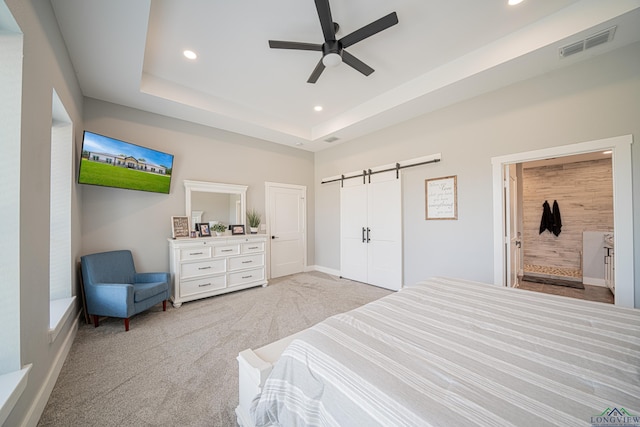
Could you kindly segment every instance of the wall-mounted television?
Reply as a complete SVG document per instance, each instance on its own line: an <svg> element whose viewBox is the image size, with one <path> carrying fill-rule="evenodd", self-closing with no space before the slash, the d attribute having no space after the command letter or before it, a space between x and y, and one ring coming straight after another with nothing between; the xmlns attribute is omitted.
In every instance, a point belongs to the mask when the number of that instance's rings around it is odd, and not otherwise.
<svg viewBox="0 0 640 427"><path fill-rule="evenodd" d="M151 149L88 131L84 131L81 159L77 183L169 194L170 186L173 163L173 155Z"/></svg>

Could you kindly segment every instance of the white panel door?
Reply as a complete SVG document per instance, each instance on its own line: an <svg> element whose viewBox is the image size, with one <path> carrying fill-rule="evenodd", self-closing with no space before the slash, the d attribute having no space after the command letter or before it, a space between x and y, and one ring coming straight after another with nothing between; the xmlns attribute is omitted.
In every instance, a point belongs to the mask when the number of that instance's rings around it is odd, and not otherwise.
<svg viewBox="0 0 640 427"><path fill-rule="evenodd" d="M368 190L368 206L367 210L368 218L368 279L367 283L393 290L399 290L402 286L402 215L401 180L397 178L395 172L371 175L371 183L367 184Z"/></svg>
<svg viewBox="0 0 640 427"><path fill-rule="evenodd" d="M368 250L366 241L367 225L367 188L361 179L354 178L349 180L344 180L344 186L340 189L341 223L341 276L350 279L363 282L367 282L368 257Z"/></svg>
<svg viewBox="0 0 640 427"><path fill-rule="evenodd" d="M270 237L270 277L275 278L304 271L306 247L305 239L306 187L270 184L268 188L269 218L268 222Z"/></svg>
<svg viewBox="0 0 640 427"><path fill-rule="evenodd" d="M359 178L345 180L341 192L341 276L347 278L398 291L402 286L402 217L401 180L396 177L395 171L373 175L364 182Z"/></svg>
<svg viewBox="0 0 640 427"><path fill-rule="evenodd" d="M506 229L505 242L508 242L508 250L505 252L507 256L506 269L507 286L512 287L517 287L518 285L521 255L521 244L518 217L518 206L517 181L516 166L512 164L505 166L505 200L509 200L509 205L505 212L506 216Z"/></svg>

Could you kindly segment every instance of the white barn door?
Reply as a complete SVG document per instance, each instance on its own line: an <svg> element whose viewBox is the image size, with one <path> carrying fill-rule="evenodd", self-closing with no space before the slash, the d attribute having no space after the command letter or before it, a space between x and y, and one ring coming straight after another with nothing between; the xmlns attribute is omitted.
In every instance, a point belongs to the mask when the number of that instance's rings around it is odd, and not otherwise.
<svg viewBox="0 0 640 427"><path fill-rule="evenodd" d="M402 287L402 216L401 179L396 177L395 171L371 176L371 184L367 184L368 190L368 226L369 230L368 257L368 283L389 289L398 290Z"/></svg>
<svg viewBox="0 0 640 427"><path fill-rule="evenodd" d="M402 286L402 216L401 179L396 177L395 171L370 175L363 184L362 178L345 179L341 192L341 276L347 278L394 290L399 290Z"/></svg>
<svg viewBox="0 0 640 427"><path fill-rule="evenodd" d="M367 188L358 177L350 180L345 180L343 186L340 191L341 225L341 276L350 279L362 282L367 282L368 273L368 248L366 243L367 211L368 207L367 200Z"/></svg>

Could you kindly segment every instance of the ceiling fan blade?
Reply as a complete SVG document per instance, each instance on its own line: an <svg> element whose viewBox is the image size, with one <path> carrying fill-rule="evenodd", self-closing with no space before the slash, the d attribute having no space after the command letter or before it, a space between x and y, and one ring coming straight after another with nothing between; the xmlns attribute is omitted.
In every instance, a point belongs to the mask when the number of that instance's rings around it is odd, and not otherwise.
<svg viewBox="0 0 640 427"><path fill-rule="evenodd" d="M329 2L328 0L315 0L316 7L317 11L320 21L325 41L335 40L335 29L331 14Z"/></svg>
<svg viewBox="0 0 640 427"><path fill-rule="evenodd" d="M342 61L356 70L367 76L374 72L374 69L370 67L358 59L354 56L343 50L342 53Z"/></svg>
<svg viewBox="0 0 640 427"><path fill-rule="evenodd" d="M396 12L393 12L359 29L340 39L340 42L344 49L356 43L390 27L397 24L398 20Z"/></svg>
<svg viewBox="0 0 640 427"><path fill-rule="evenodd" d="M309 50L314 51L322 51L322 44L316 44L300 42L285 41L269 40L269 44L270 48L281 49Z"/></svg>
<svg viewBox="0 0 640 427"><path fill-rule="evenodd" d="M321 59L315 68L307 81L307 83L316 83L318 79L324 70L325 69L325 65L323 63L322 59Z"/></svg>

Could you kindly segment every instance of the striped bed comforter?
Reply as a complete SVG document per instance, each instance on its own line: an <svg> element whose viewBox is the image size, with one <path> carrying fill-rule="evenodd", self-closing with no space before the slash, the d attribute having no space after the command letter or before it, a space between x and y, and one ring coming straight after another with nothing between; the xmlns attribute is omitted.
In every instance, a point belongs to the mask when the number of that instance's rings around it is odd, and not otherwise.
<svg viewBox="0 0 640 427"><path fill-rule="evenodd" d="M498 426L589 426L607 421L606 416L623 416L630 425L640 424L640 310L626 309L610 305L466 281L436 278L393 294L349 312L332 317L307 330L284 351L251 409L256 426L463 426L475 425Z"/></svg>

